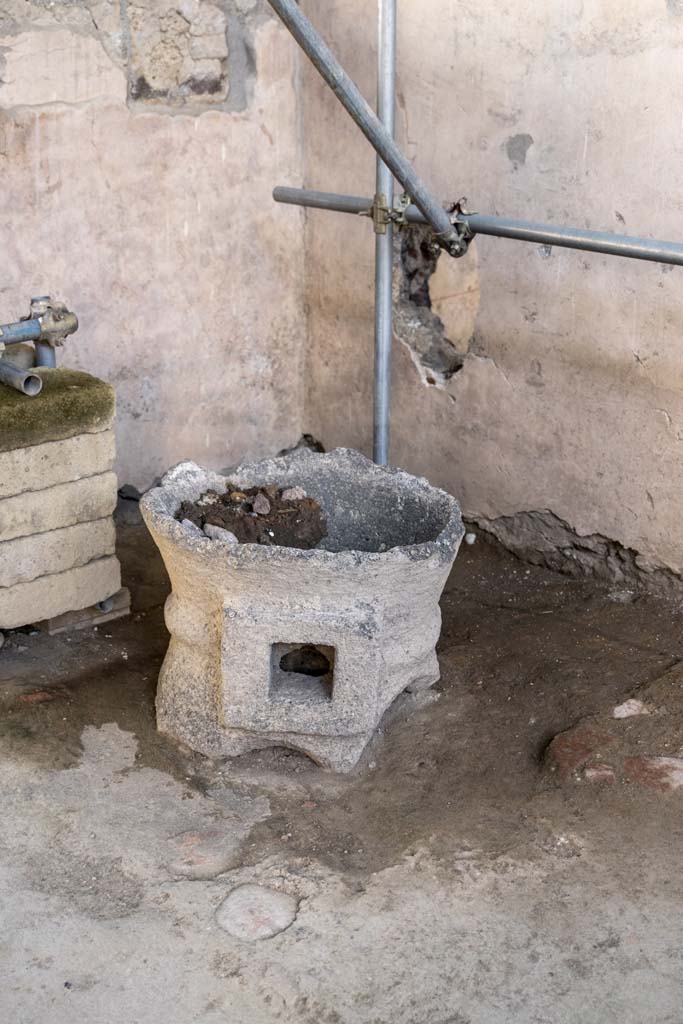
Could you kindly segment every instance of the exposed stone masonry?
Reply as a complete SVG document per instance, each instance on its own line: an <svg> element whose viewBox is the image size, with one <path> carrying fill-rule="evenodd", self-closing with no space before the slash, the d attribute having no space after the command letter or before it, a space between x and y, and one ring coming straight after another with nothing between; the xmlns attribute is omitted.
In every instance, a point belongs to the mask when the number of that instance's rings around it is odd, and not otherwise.
<svg viewBox="0 0 683 1024"><path fill-rule="evenodd" d="M99 66L94 75L101 80L118 68L126 76L128 101L165 108L199 111L210 105L242 110L246 104L249 82L254 73L250 28L268 15L256 6L255 0L141 0L65 0L47 5L37 0L8 0L0 12L0 39L9 52L7 61L0 57L0 99L12 100L12 87L17 80L12 50L37 29L54 42L55 32L74 33L82 37L81 50L87 52L91 72L94 63ZM98 42L105 52L89 45L88 39ZM114 67L106 68L106 56ZM28 50L36 50L34 40ZM74 44L72 39L67 46L71 50Z"/></svg>

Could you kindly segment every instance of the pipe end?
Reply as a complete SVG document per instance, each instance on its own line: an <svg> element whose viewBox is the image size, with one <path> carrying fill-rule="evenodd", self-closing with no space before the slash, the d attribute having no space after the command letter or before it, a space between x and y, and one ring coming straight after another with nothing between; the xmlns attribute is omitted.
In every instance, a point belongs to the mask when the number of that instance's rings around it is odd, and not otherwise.
<svg viewBox="0 0 683 1024"><path fill-rule="evenodd" d="M23 391L25 395L33 397L39 394L42 390L43 384L41 377L36 374L28 373L23 382Z"/></svg>

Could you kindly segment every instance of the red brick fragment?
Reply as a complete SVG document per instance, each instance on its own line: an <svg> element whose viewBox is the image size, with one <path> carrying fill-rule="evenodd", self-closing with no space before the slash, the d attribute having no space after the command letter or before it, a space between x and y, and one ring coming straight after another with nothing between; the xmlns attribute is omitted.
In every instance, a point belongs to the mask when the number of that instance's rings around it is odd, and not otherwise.
<svg viewBox="0 0 683 1024"><path fill-rule="evenodd" d="M671 757L647 757L641 756L624 759L624 774L629 780L652 790L663 792L668 792L683 788L683 759Z"/></svg>
<svg viewBox="0 0 683 1024"><path fill-rule="evenodd" d="M557 735L551 742L547 751L546 758L552 770L556 770L564 780L575 771L596 755L600 749L610 745L615 742L615 738L611 733L589 726L579 726Z"/></svg>
<svg viewBox="0 0 683 1024"><path fill-rule="evenodd" d="M42 690L38 690L30 693L19 695L18 700L22 703L32 705L52 701L59 698L61 695L54 691Z"/></svg>

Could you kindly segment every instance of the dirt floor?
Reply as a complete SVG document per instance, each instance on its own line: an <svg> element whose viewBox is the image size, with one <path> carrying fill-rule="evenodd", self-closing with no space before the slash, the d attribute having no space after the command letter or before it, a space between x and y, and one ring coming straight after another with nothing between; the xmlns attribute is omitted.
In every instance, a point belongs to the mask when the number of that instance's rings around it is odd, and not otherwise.
<svg viewBox="0 0 683 1024"><path fill-rule="evenodd" d="M217 763L178 749L154 731L154 689L167 638L163 622L164 572L129 502L120 523L121 554L135 605L131 618L55 638L15 631L0 654L0 787L0 1019L15 1024L266 1024L295 1021L304 1024L675 1024L683 1022L683 887L681 876L683 790L604 770L612 739L621 756L682 755L681 716L666 694L676 690L683 653L682 609L530 568L481 541L462 549L443 599L442 680L431 693L399 697L358 769L348 776L326 775L300 754L277 750ZM233 937L218 924L216 910L231 890L247 881L284 891L299 901L296 920L273 938L250 943ZM645 733L612 718L612 709L640 691L651 713ZM595 750L568 735L573 760L544 757L553 736L587 723Z"/></svg>

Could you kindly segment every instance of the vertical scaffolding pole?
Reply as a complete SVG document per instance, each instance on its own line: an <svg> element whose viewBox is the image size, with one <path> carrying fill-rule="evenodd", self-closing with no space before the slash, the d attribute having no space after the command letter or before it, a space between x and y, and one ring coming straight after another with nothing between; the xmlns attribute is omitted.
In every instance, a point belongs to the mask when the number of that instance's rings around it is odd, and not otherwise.
<svg viewBox="0 0 683 1024"><path fill-rule="evenodd" d="M375 308L374 375L373 455L375 463L386 464L389 459L391 379L393 226L389 219L375 214ZM377 114L388 134L394 138L396 48L396 0L378 0L378 47ZM394 175L381 158L377 155L375 211L391 210L393 206Z"/></svg>

